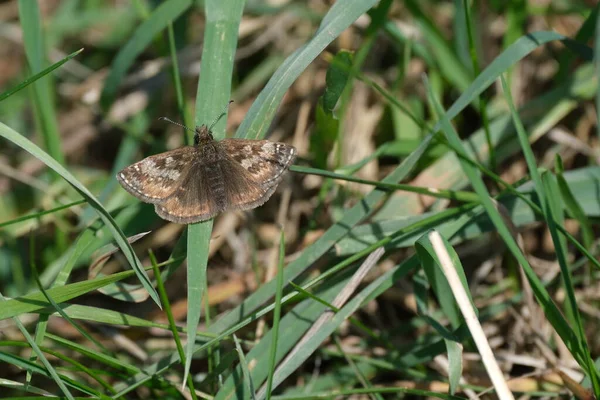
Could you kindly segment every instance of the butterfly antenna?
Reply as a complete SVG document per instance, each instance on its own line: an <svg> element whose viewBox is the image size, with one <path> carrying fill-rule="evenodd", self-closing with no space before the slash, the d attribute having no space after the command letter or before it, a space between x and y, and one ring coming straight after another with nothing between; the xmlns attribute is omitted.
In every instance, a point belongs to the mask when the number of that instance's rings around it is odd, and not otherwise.
<svg viewBox="0 0 600 400"><path fill-rule="evenodd" d="M195 133L195 130L188 127L180 123L174 121L166 117L160 117L159 120L163 120L171 123L181 127L191 132Z"/></svg>
<svg viewBox="0 0 600 400"><path fill-rule="evenodd" d="M223 110L213 122L210 126L209 129L210 132L212 129L216 124L226 113L228 109L230 104L234 102L233 100L230 100Z"/></svg>

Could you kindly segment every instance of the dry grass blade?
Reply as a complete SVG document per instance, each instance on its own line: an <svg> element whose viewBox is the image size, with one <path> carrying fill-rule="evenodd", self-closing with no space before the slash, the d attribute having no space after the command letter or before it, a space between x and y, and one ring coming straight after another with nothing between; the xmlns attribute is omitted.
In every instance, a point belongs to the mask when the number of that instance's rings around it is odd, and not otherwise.
<svg viewBox="0 0 600 400"><path fill-rule="evenodd" d="M444 243L439 233L432 231L428 236L440 261L440 265L445 275L475 343L479 351L488 374L492 381L499 399L504 400L514 400L514 396L510 390L499 366L497 362L484 332L474 311L470 300L451 260Z"/></svg>

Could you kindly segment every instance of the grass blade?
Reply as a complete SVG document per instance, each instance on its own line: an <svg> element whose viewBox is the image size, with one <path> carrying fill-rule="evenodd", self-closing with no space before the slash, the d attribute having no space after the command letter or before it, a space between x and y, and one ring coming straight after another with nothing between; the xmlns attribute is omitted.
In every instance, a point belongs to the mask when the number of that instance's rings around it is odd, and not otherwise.
<svg viewBox="0 0 600 400"><path fill-rule="evenodd" d="M540 202L542 206L542 210L550 232L555 249L562 276L564 289L567 294L566 303L566 314L572 324L576 327L575 332L578 337L581 355L587 366L587 370L596 394L600 396L600 383L598 373L590 356L589 347L587 343L581 317L577 305L571 273L566 257L566 245L565 238L558 233L558 225L564 225L563 210L560 194L555 181L547 171L540 176L534 155L525 132L512 101L512 96L504 77L501 77L502 84L518 135L522 150Z"/></svg>
<svg viewBox="0 0 600 400"><path fill-rule="evenodd" d="M83 281L59 287L54 287L47 290L47 294L53 298L58 304L72 299L107 285L111 283L126 279L134 275L134 271L126 271L92 280ZM23 296L5 301L0 309L0 320L13 317L30 312L34 312L52 305L46 301L45 296L40 292L35 292Z"/></svg>
<svg viewBox="0 0 600 400"><path fill-rule="evenodd" d="M431 231L427 236L427 240L429 243L425 246L431 246L435 252L435 257L450 287L479 352L488 374L490 377L498 396L502 400L515 400L511 392L500 368L494 356L493 352L480 323L471 297L467 290L468 287L457 271L461 271L462 267L454 251L446 240L435 231ZM450 251L454 257L454 260L451 259Z"/></svg>
<svg viewBox="0 0 600 400"><path fill-rule="evenodd" d="M201 64L201 72L197 90L195 119L197 125L207 123L216 117L229 102L234 55L237 44L238 30L243 11L244 1L240 0L224 2L220 0L207 0L205 4L206 25ZM189 225L187 243L188 310L187 321L188 339L186 349L186 360L184 370L184 384L188 376L195 345L195 334L200 319L208 258L208 253L213 221L211 220L202 223ZM226 118L221 118L213 128L213 134L216 140L225 137Z"/></svg>
<svg viewBox="0 0 600 400"><path fill-rule="evenodd" d="M236 350L238 354L240 361L240 365L242 369L243 375L244 389L248 390L248 395L242 395L242 398L247 397L253 400L256 400L254 386L251 375L248 368L248 364L244 355L244 353L239 340L235 334L233 336Z"/></svg>
<svg viewBox="0 0 600 400"><path fill-rule="evenodd" d="M579 222L584 246L590 251L592 248L594 239L594 235L591 222L580 203L571 190L568 182L564 173L564 169L561 157L557 154L555 158L555 169L557 182L561 196L564 201L570 216Z"/></svg>
<svg viewBox="0 0 600 400"><path fill-rule="evenodd" d="M58 62L38 73L26 79L18 85L12 89L10 89L0 94L0 102L1 102L17 92L23 89L58 68L67 62L81 53L84 49L83 48L72 53L68 56Z"/></svg>
<svg viewBox="0 0 600 400"><path fill-rule="evenodd" d="M51 75L35 82L33 87L35 108L47 151L56 160L61 164L64 164L64 156L62 152L60 135L58 127L54 102ZM44 35L42 31L43 24L41 20L39 6L37 2L23 0L19 0L18 4L19 8L19 16L23 31L23 37L25 49L30 67L33 73L37 73L43 70L46 63L45 46L43 39Z"/></svg>
<svg viewBox="0 0 600 400"><path fill-rule="evenodd" d="M152 251L150 251L150 257L154 273L157 280L157 286L162 302L164 305L164 309L168 319L170 329L176 344L176 347L181 360L185 360L184 349L180 339L178 331L167 294L155 257ZM192 379L187 381L192 399L197 400L194 384Z"/></svg>
<svg viewBox="0 0 600 400"><path fill-rule="evenodd" d="M0 223L0 228L2 228L25 221L32 219L38 219L45 215L51 214L59 211L79 205L86 203L86 200L78 200L73 202L63 205L47 210L33 213L22 216L11 220L5 221Z"/></svg>
<svg viewBox="0 0 600 400"><path fill-rule="evenodd" d="M283 281L283 273L285 250L285 243L284 232L282 228L280 236L279 259L277 275L277 284L275 300L275 306L273 316L273 328L272 326L273 337L271 343L269 373L267 381L266 395L266 399L270 400L273 384L273 378L277 363L277 346L279 335L279 329L281 313L281 302L284 282Z"/></svg>

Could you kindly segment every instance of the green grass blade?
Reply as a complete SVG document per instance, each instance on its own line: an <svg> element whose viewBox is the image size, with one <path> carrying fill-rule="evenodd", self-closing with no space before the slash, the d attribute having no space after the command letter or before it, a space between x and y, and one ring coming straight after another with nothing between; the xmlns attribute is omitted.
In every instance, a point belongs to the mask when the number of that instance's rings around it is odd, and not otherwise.
<svg viewBox="0 0 600 400"><path fill-rule="evenodd" d="M15 224L32 219L37 219L42 217L42 216L50 214L79 205L86 203L86 200L79 200L44 211L29 214L7 221L0 223L0 228L1 228Z"/></svg>
<svg viewBox="0 0 600 400"><path fill-rule="evenodd" d="M592 249L594 238L594 234L592 229L592 225L583 208L571 190L568 182L565 176L564 169L561 157L557 154L555 157L555 167L557 183L560 191L560 194L565 203L568 212L570 216L579 222L584 245L588 250ZM581 191L577 193L581 196Z"/></svg>
<svg viewBox="0 0 600 400"><path fill-rule="evenodd" d="M534 183L534 187L536 191L543 210L546 217L547 215L547 207L545 194L542 182L533 151L529 143L528 137L522 124L519 118L515 107L512 101L510 90L503 75L501 76L501 80L506 99L507 100L518 136L520 145L532 179Z"/></svg>
<svg viewBox="0 0 600 400"><path fill-rule="evenodd" d="M0 123L0 136L4 137L31 154L52 169L77 190L98 213L100 217L108 228L127 260L134 270L140 281L155 302L160 306L159 298L139 260L124 234L110 214L88 189L84 186L68 171L54 159L33 143L4 124Z"/></svg>
<svg viewBox="0 0 600 400"><path fill-rule="evenodd" d="M365 398L370 394L394 394L396 395L388 398L408 398L403 394L415 396L410 398L436 398L446 400L467 400L464 397L424 390L414 389L410 389L402 387L375 387L373 388L367 388L340 390L334 390L310 393L299 395L284 395L274 396L272 400L309 400L332 399L361 398Z"/></svg>
<svg viewBox="0 0 600 400"><path fill-rule="evenodd" d="M438 300L439 305L444 315L451 323L454 330L458 329L464 321L447 279L440 265L440 261L434 249L429 236L429 231L421 236L415 243L415 249L420 260L428 282L431 286ZM419 312L443 338L447 350L449 365L449 376L450 390L453 395L459 385L459 380L462 375L462 346L456 337L435 318L430 315L428 308L422 306ZM442 235L447 252L450 257L475 313L477 314L477 309L473 301L462 264L456 252Z"/></svg>
<svg viewBox="0 0 600 400"><path fill-rule="evenodd" d="M48 333L47 338L53 341L57 344L71 351L74 351L83 355L87 356L97 362L102 364L107 367L116 369L118 371L123 371L132 374L140 372L140 369L124 360L94 351L84 344L77 343L56 335Z"/></svg>
<svg viewBox="0 0 600 400"><path fill-rule="evenodd" d="M186 101L183 93L182 84L179 68L179 63L177 55L177 47L176 47L174 31L172 21L168 25L168 40L171 63L172 78L175 91L180 118L184 125L189 126L188 121L186 121ZM190 142L189 138L184 129L183 132L187 145L190 145L194 142Z"/></svg>
<svg viewBox="0 0 600 400"><path fill-rule="evenodd" d="M578 338L583 361L588 367L587 371L590 378L596 394L600 394L600 384L598 374L591 359L580 314L577 305L571 273L567 259L565 238L558 231L558 225L564 225L563 210L560 194L556 183L548 172L540 175L536 164L535 157L528 141L527 135L515 109L509 87L502 76L502 83L524 155L537 192L539 201L553 241L563 281L563 286L567 295L565 304L567 317L575 328L575 332Z"/></svg>
<svg viewBox="0 0 600 400"><path fill-rule="evenodd" d="M239 340L235 334L233 336L237 353L240 360L240 365L243 373L243 377L244 389L248 391L247 394L242 395L242 398L247 397L253 400L256 400L254 385L252 379L251 375L248 368L248 364L244 355L244 353Z"/></svg>
<svg viewBox="0 0 600 400"><path fill-rule="evenodd" d="M82 392L90 396L95 396L104 400L111 398L107 396L104 396L100 393L92 388L64 375L58 375L53 368L49 369L47 365L44 365L44 368L29 362L22 358L16 355L10 354L0 351L0 362L16 366L25 369L32 369L38 374L54 379L54 374L62 382L61 391L63 387L69 386ZM61 397L61 399L76 399L67 391L65 397Z"/></svg>
<svg viewBox="0 0 600 400"><path fill-rule="evenodd" d="M429 42L429 48L435 61L436 66L441 70L445 78L455 86L458 90L465 90L469 85L471 78L469 73L462 63L458 59L446 41L435 23L429 15L421 9L421 3L414 0L406 1L406 5L415 18L420 30L422 30L424 36Z"/></svg>
<svg viewBox="0 0 600 400"><path fill-rule="evenodd" d="M168 320L170 329L176 344L177 351L181 360L185 360L185 355L183 346L180 339L178 331L167 294L155 257L152 251L150 251L150 257L154 273L156 277L158 291L164 306L164 310ZM192 379L188 379L187 383L192 399L197 400L194 384Z"/></svg>
<svg viewBox="0 0 600 400"><path fill-rule="evenodd" d="M81 53L84 49L83 48L73 53L58 62L38 73L26 79L15 87L4 92L0 94L0 102L1 102L17 92L23 89L58 68L67 62Z"/></svg>
<svg viewBox="0 0 600 400"><path fill-rule="evenodd" d="M600 370L596 369L594 362L591 357L590 349L585 336L585 330L575 295L575 289L571 269L568 264L566 239L558 233L557 224L564 225L563 208L562 201L557 183L551 173L546 170L541 177L546 195L548 228L551 234L560 268L563 285L566 293L565 306L565 313L570 320L571 324L575 326L574 330L579 339L579 344L582 349L582 355L588 368L588 377L591 381L593 390L596 395L600 395L600 387L599 376Z"/></svg>
<svg viewBox="0 0 600 400"><path fill-rule="evenodd" d="M439 266L440 262L428 238L427 233L424 233L415 243L415 250L420 260L428 282L436 296L440 307L445 317L450 321L453 329L458 329L460 325L463 321L453 295L450 287L442 271ZM457 254L451 246L448 246L448 252L452 258L453 264L457 266L457 272L464 287L468 289L468 283L463 269ZM474 300L470 297L472 304ZM427 312L426 308L423 312Z"/></svg>
<svg viewBox="0 0 600 400"><path fill-rule="evenodd" d="M471 58L472 73L475 77L480 74L480 64L478 58L475 37L473 30L474 30L474 22L471 15L471 8L469 5L467 0L462 0L462 6L465 17L466 27L468 39L469 51ZM479 108L481 115L484 130L489 151L489 164L491 169L495 171L497 167L495 149L492 143L491 135L489 125L488 110L487 103L484 97L479 97Z"/></svg>
<svg viewBox="0 0 600 400"><path fill-rule="evenodd" d="M6 379L0 379L0 387L3 387L7 389L20 390L26 393L39 394L37 395L46 396L41 398L45 398L53 396L53 393L49 392L45 390L29 384L29 382L25 383L18 382ZM27 397L27 399L33 398L35 397ZM12 396L11 399L15 399Z"/></svg>
<svg viewBox="0 0 600 400"><path fill-rule="evenodd" d="M203 52L201 62L201 72L197 90L195 120L197 125L206 124L216 118L222 110L229 102L230 98L234 56L237 45L237 37L245 0L239 0L224 2L220 0L206 0L205 6L206 23ZM211 220L202 223L189 225L188 230L187 250L188 308L187 320L188 340L186 348L186 359L184 369L184 384L188 376L194 351L195 341L195 334L200 319L208 258L208 253L213 221ZM213 134L216 139L222 139L225 135L226 118L221 118L213 128Z"/></svg>
<svg viewBox="0 0 600 400"><path fill-rule="evenodd" d="M88 239L93 235L92 230L85 230L76 241L76 245L69 250L69 257L64 259L64 264L52 286L53 287L59 287L65 284L77 259L90 243ZM43 314L39 316L35 331L35 342L41 346L46 334L49 316ZM48 302L52 304L53 308L61 313L64 313L62 306L57 305L47 293L41 282L33 261L31 271L32 269L38 287ZM32 376L31 371L27 372L26 382L30 382ZM37 357L34 352L30 358L30 362L35 362ZM95 343L95 339L88 338L91 342ZM83 329L73 324L78 329ZM35 259L32 254L31 260ZM101 344L97 343L101 349ZM69 316L66 317L68 321ZM84 336L88 334L86 332Z"/></svg>
<svg viewBox="0 0 600 400"><path fill-rule="evenodd" d="M103 345L84 330L78 323L73 320L63 311L62 307L55 302L53 298L49 295L44 287L41 283L38 272L37 267L33 261L35 258L35 250L33 236L30 241L30 255L32 275L33 275L39 290L43 295L45 299L59 315L81 334L86 339L95 345L104 352L108 353L108 350Z"/></svg>
<svg viewBox="0 0 600 400"><path fill-rule="evenodd" d="M54 287L47 290L47 294L53 298L55 302L60 303L67 301L107 285L130 277L134 275L134 271L125 271L119 273L99 278L79 282L59 287ZM36 292L13 299L6 300L0 310L0 320L18 316L25 313L32 312L51 306L46 300L45 296L41 292Z"/></svg>
<svg viewBox="0 0 600 400"><path fill-rule="evenodd" d="M591 52L586 48L582 48L579 43L574 42L569 38L554 32L541 31L534 32L520 38L511 45L491 62L473 81L454 104L447 111L449 118L453 118L480 94L494 83L506 70L536 49L547 43L554 41L561 41L569 48L577 51L580 56L587 59L591 59Z"/></svg>
<svg viewBox="0 0 600 400"><path fill-rule="evenodd" d="M297 370L302 363L320 346L322 342L332 335L334 331L362 305L366 299L379 285L381 281L386 280L392 270L396 277L403 274L399 268L405 268L411 263L403 263L401 267L396 267L388 271L370 284L351 299L336 313L328 320L321 325L318 329L311 333L311 336L307 340L302 342L302 350L297 352L288 358L287 362L280 367L273 378L273 385L276 387L287 377L293 372ZM340 293L334 293L336 297ZM315 316L321 317L320 313ZM323 307L320 303L318 307Z"/></svg>
<svg viewBox="0 0 600 400"><path fill-rule="evenodd" d="M40 346L40 349L44 352L72 366L71 369L77 369L82 373L86 374L100 384L104 388L114 393L114 389L100 376L102 372L87 367L73 358L69 357L62 352L46 347ZM28 344L23 342L9 341L0 342L0 347L5 346L28 347ZM82 386L80 389L90 393L97 393L92 387L86 386ZM27 366L31 366L35 365L29 360ZM71 383L68 379L64 381L68 385ZM36 366L38 368L33 368L36 372L41 370ZM25 364L24 359L19 357L23 364ZM45 370L42 375L48 375Z"/></svg>
<svg viewBox="0 0 600 400"><path fill-rule="evenodd" d="M64 157L61 146L61 140L57 122L51 76L46 77L36 81L33 86L35 108L46 148L49 154L60 164L64 164ZM19 17L23 31L23 37L25 49L30 67L33 73L37 73L43 70L46 63L45 45L44 44L42 28L44 25L41 20L39 7L38 3L26 0L19 0L18 4L19 8Z"/></svg>
<svg viewBox="0 0 600 400"><path fill-rule="evenodd" d="M279 337L279 330L281 314L281 303L284 283L283 280L283 273L285 250L285 241L284 232L282 228L280 235L279 258L277 276L277 283L275 299L275 306L273 316L273 325L272 330L273 334L271 343L270 356L269 372L267 380L266 399L270 400L271 396L273 380L273 374L274 374L277 362L277 345Z"/></svg>
<svg viewBox="0 0 600 400"><path fill-rule="evenodd" d="M121 312L90 306L76 304L62 303L61 306L65 314L74 319L102 324L113 325L125 325L129 327L154 328L168 330L169 326L165 324L150 321ZM46 307L34 311L42 315L57 315L54 308ZM178 330L182 332L185 330L180 328ZM214 335L209 336L213 337Z"/></svg>
<svg viewBox="0 0 600 400"><path fill-rule="evenodd" d="M405 184L388 183L384 181L373 181L319 169L300 166L291 166L290 171L321 176L351 182L355 182L374 186L378 188L391 191L395 190L399 190L413 193L417 193L437 198L449 199L467 203L478 202L478 196L472 192L437 189L432 189Z"/></svg>

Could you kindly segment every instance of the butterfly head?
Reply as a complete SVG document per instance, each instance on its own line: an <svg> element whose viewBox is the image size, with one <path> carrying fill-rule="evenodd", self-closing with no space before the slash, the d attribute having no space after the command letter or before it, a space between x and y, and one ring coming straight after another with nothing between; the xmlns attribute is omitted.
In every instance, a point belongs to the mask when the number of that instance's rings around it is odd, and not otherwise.
<svg viewBox="0 0 600 400"><path fill-rule="evenodd" d="M196 127L194 137L194 145L197 146L201 145L205 143L213 141L214 139L210 130L206 125L203 125L199 127Z"/></svg>

